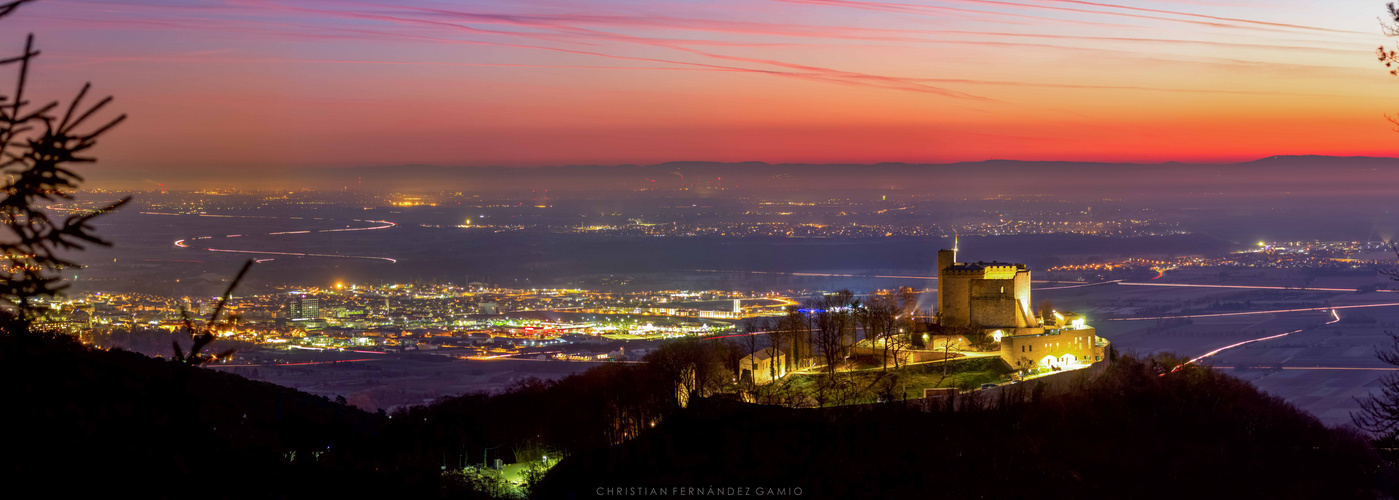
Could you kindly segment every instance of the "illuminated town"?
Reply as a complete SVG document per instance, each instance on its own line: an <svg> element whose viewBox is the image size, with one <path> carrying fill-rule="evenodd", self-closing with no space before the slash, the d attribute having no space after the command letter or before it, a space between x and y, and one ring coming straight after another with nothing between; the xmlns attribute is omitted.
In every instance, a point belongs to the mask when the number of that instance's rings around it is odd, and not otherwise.
<svg viewBox="0 0 1399 500"><path fill-rule="evenodd" d="M472 359L522 356L593 360L621 358L581 354L559 347L565 337L584 336L624 339L653 339L733 333L738 319L779 315L795 301L772 294L751 296L721 291L662 291L642 293L606 293L561 289L495 289L476 286L417 286L411 285L365 286L337 284L326 288L308 288L238 298L227 303L226 313L237 320L218 333L220 338L262 346L304 349L348 349L365 352L435 351L441 355ZM141 294L96 292L52 303L47 325L87 338L115 330L145 329L175 331L185 328L185 317L206 317L217 298L167 298Z"/></svg>
<svg viewBox="0 0 1399 500"><path fill-rule="evenodd" d="M1399 81L1399 2L1127 0L428 1L0 0L0 74L0 338L0 380L5 380L4 475L17 498L601 499L606 498L963 499L1399 499L1399 120L1387 99Z"/></svg>

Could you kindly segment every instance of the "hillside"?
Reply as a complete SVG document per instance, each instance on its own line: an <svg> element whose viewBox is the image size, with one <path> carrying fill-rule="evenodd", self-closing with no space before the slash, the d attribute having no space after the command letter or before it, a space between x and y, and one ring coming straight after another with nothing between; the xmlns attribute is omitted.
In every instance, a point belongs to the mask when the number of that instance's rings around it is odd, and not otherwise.
<svg viewBox="0 0 1399 500"><path fill-rule="evenodd" d="M15 437L6 441L4 476L40 484L49 495L64 497L84 493L134 493L144 497L173 497L199 491L200 497L295 497L353 491L389 491L400 487L400 478L377 476L366 461L340 451L363 448L388 419L294 390L211 370L192 368L130 352L87 348L66 336L0 335L0 377L5 381L6 427Z"/></svg>
<svg viewBox="0 0 1399 500"><path fill-rule="evenodd" d="M126 493L155 498L197 495L216 498L392 497L482 496L469 485L441 478L442 466L479 462L483 453L512 462L542 453L568 455L535 487L534 498L595 497L597 487L708 486L802 488L804 498L946 497L951 498L1161 498L1191 495L1250 498L1368 498L1392 489L1394 474L1361 435L1322 426L1315 418L1230 376L1199 366L1159 376L1172 360L1122 358L1099 377L1058 395L1022 383L1002 401L963 400L956 411L925 411L894 403L821 409L797 409L739 403L722 395L693 401L689 408L678 410L666 363L607 365L557 381L529 381L498 395L471 394L395 413L391 419L286 388L118 350L89 349L67 338L0 335L0 372L8 381L6 422L14 437L6 442L5 476L41 485L57 496ZM688 349L698 360L713 343L682 340L669 350Z"/></svg>
<svg viewBox="0 0 1399 500"><path fill-rule="evenodd" d="M1382 463L1360 435L1324 427L1315 418L1228 375L1198 366L1160 378L1159 365L1126 357L1080 390L1053 396L1036 395L1032 388L1004 405L926 412L891 405L829 410L802 410L713 401L693 408L626 444L568 458L554 469L538 488L542 498L591 497L599 487L739 487L802 488L804 498L1260 498L1374 498Z"/></svg>

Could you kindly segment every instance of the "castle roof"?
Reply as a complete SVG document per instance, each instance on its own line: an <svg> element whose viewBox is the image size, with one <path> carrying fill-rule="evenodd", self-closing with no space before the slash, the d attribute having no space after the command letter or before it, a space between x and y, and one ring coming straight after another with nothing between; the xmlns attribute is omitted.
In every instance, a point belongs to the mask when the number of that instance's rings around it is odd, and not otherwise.
<svg viewBox="0 0 1399 500"><path fill-rule="evenodd" d="M1018 269L1023 269L1027 266L1023 264L1011 263L1003 263L996 261L989 262L980 261L973 263L956 263L948 267L949 270L960 271L980 271L994 267L1014 267Z"/></svg>

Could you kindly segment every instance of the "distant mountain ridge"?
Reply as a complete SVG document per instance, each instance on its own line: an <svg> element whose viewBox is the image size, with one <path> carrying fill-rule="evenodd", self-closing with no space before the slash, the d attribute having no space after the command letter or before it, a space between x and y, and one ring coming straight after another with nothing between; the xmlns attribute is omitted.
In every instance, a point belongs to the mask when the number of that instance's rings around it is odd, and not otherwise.
<svg viewBox="0 0 1399 500"><path fill-rule="evenodd" d="M1399 158L1387 157L1353 156L1294 155L1281 155L1263 158L1247 162L1238 163L1237 165L1260 165L1283 164L1295 164L1305 162L1315 162L1322 161L1334 163L1339 162L1345 162L1351 165L1366 164L1364 165L1379 164L1390 166L1399 166Z"/></svg>
<svg viewBox="0 0 1399 500"><path fill-rule="evenodd" d="M519 192L616 191L717 189L798 190L923 190L964 193L969 185L1027 192L1062 189L1060 182L1114 191L1150 185L1162 188L1193 186L1207 189L1231 185L1293 183L1303 187L1361 182L1367 185L1392 185L1399 192L1399 158L1384 157L1299 155L1267 157L1239 163L1148 163L1045 161L997 159L971 162L933 163L886 162L870 164L830 163L826 164L746 162L674 161L645 165L632 164L604 165L589 164L530 167L456 166L417 164L344 167L320 167L256 171L224 171L138 172L98 169L86 172L94 186L112 189L148 189L160 184L172 189L203 189L211 187L284 188L291 186L323 190ZM1279 175L1258 177L1260 167Z"/></svg>
<svg viewBox="0 0 1399 500"><path fill-rule="evenodd" d="M369 175L389 173L400 175L409 173L518 175L528 173L606 172L625 173L639 172L662 173L691 171L738 172L749 169L767 169L771 171L784 171L790 169L810 169L820 171L856 169L889 169L898 170L1014 168L1069 168L1080 169L1161 167L1166 166L1185 168L1221 168L1247 166L1290 166L1321 162L1336 166L1365 166L1382 165L1399 167L1399 158L1390 157L1302 155L1279 155L1235 163L1204 163L1170 162L1152 163L993 159L974 161L942 163L881 162L877 163L771 163L759 161L727 162L692 160L681 160L650 164L617 164L613 165L583 164L514 167L498 166L465 166L418 164L346 167L311 167L294 170L329 175L357 172Z"/></svg>

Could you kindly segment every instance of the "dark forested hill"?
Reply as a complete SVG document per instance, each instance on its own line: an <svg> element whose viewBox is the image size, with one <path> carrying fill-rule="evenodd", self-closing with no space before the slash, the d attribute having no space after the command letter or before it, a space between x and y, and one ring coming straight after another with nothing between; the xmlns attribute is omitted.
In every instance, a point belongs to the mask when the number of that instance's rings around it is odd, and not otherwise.
<svg viewBox="0 0 1399 500"><path fill-rule="evenodd" d="M1361 436L1324 427L1315 418L1228 375L1198 367L1160 377L1160 365L1127 358L1079 391L1037 398L1029 388L1023 398L998 407L970 405L962 410L922 412L894 406L807 410L711 401L669 419L664 425L625 444L567 458L536 488L542 498L585 498L610 488L632 488L632 494L654 488L696 487L701 493L709 487L766 488L777 495L800 487L803 498L1372 498L1381 487L1380 461Z"/></svg>
<svg viewBox="0 0 1399 500"><path fill-rule="evenodd" d="M348 451L362 449L387 419L288 388L205 369L192 368L130 352L87 348L66 336L0 335L0 380L4 380L5 445L3 470L9 486L51 497L70 497L83 493L134 494L144 498L186 497L300 497L347 491L390 490L400 478L376 477L367 459Z"/></svg>
<svg viewBox="0 0 1399 500"><path fill-rule="evenodd" d="M685 340L657 352L651 363L606 365L556 382L528 381L503 394L463 396L395 413L391 419L286 388L117 350L91 349L63 336L0 335L0 372L5 384L3 473L13 487L57 497L84 495L155 498L198 496L204 498L433 498L483 495L441 472L490 457L524 461L538 453L568 455L533 487L534 498L595 498L600 488L770 488L811 498L1368 498L1393 489L1392 469L1360 435L1323 426L1315 418L1230 376L1197 365L1171 373L1172 359L1125 357L1071 391L1048 395L1027 382L997 401L962 400L956 411L889 404L819 409L800 409L744 404L719 396L694 400L680 410L672 378L728 378L725 374L683 370L684 360L714 358L713 341Z"/></svg>

